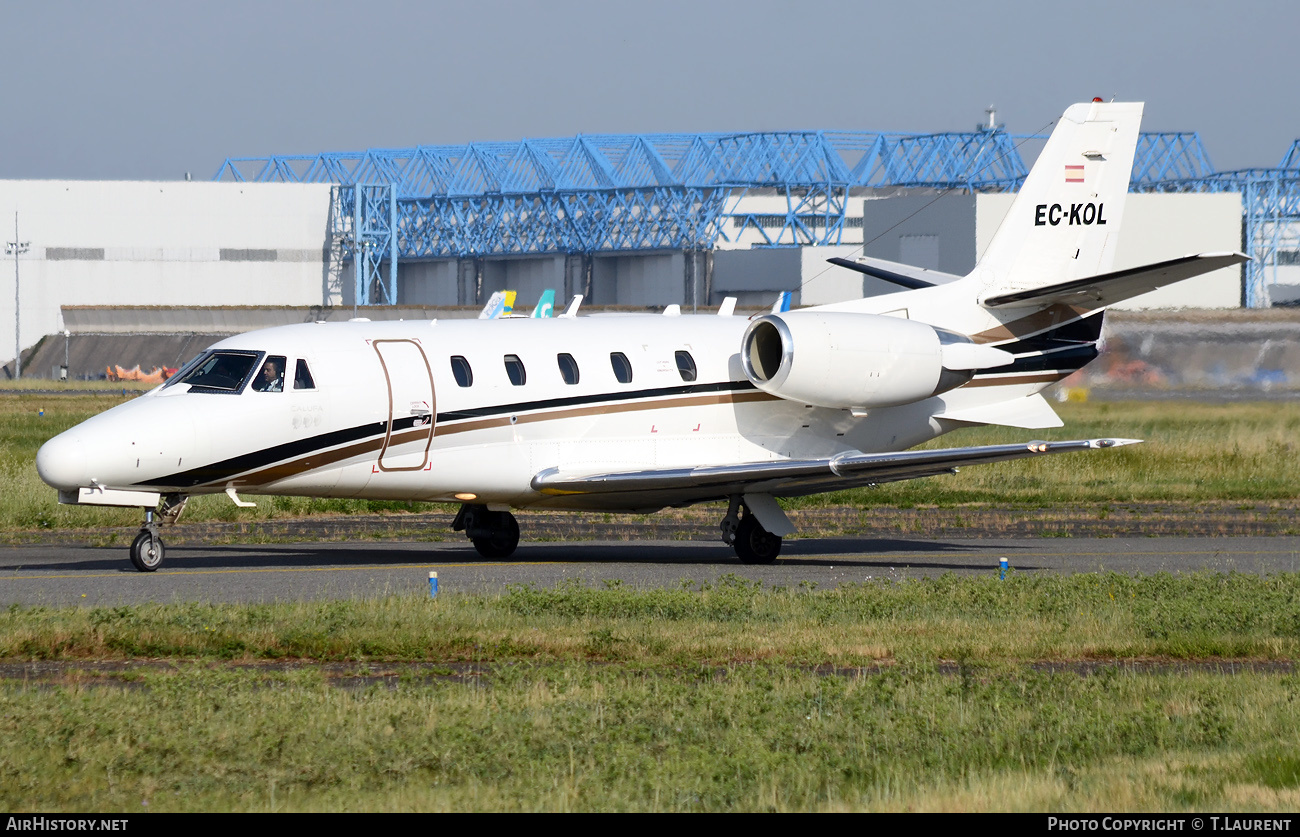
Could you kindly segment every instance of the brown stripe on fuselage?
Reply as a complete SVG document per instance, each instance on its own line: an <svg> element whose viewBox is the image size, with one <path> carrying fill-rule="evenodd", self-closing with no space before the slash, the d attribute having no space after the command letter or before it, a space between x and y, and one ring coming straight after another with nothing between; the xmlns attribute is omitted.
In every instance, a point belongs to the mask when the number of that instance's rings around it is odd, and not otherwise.
<svg viewBox="0 0 1300 837"><path fill-rule="evenodd" d="M1023 338L1055 327L1092 313L1091 309L1057 303L1030 315L1004 323L996 327L970 336L975 343L990 343Z"/></svg>
<svg viewBox="0 0 1300 837"><path fill-rule="evenodd" d="M676 399L667 398L534 413L516 416L516 424L532 423L602 414L639 411L669 407L688 407L773 400L778 400L777 396L762 392L744 392L707 395ZM272 466L234 479L235 487L258 486L265 485L380 449L383 443L383 438L375 438L333 450L322 451ZM441 436L490 428L511 426L509 415L434 426L435 436ZM423 439L428 430L421 429L406 432L395 436L389 441L391 447Z"/></svg>
<svg viewBox="0 0 1300 837"><path fill-rule="evenodd" d="M1019 376L1011 375L975 379L964 385L964 388L1021 384L1051 383L1062 379L1073 373L1072 370L1067 372L1051 373Z"/></svg>
<svg viewBox="0 0 1300 837"><path fill-rule="evenodd" d="M657 409L669 406L674 408L713 405L730 402L739 403L766 400L777 400L777 396L762 392L734 393L705 395L679 399L660 399L653 401L642 401L531 413L516 416L516 424L522 424L582 417L596 415ZM451 425L440 424L435 427L435 435L439 436L510 425L510 416L467 421Z"/></svg>

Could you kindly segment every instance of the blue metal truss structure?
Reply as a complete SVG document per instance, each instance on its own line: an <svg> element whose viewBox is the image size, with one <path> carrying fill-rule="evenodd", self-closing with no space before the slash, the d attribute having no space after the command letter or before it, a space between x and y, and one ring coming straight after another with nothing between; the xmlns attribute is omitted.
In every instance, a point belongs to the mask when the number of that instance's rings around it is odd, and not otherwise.
<svg viewBox="0 0 1300 837"><path fill-rule="evenodd" d="M1244 266L1243 305L1253 308L1267 307L1271 304L1269 288L1276 281L1278 264L1295 264L1300 254L1300 140L1296 140L1276 168L1257 168L1215 172L1197 138L1193 144L1188 139L1183 163L1164 166L1150 166L1138 179L1136 165L1133 191L1146 192L1240 193L1243 205L1243 247L1253 259ZM1195 134L1177 134L1164 137L1195 137Z"/></svg>
<svg viewBox="0 0 1300 837"><path fill-rule="evenodd" d="M755 228L766 246L791 246L841 243L851 189L921 187L998 191L1018 188L1027 171L1011 137L1002 131L921 135L842 132L783 132L728 134L605 135L329 154L227 159L214 180L333 183L333 235L345 257L354 259L357 300L363 305L394 301L398 260L665 250L709 251L721 238ZM726 214L747 194L780 195L786 206L779 225L762 224L768 216ZM738 219L725 230L723 216Z"/></svg>
<svg viewBox="0 0 1300 837"><path fill-rule="evenodd" d="M332 233L342 255L353 260L357 302L363 304L395 304L398 260L670 250L701 251L754 230L764 247L842 244L850 193L861 189L922 188L1000 191L1018 190L1027 172L1017 144L1029 138L992 130L921 135L829 131L720 134L581 135L574 137L309 155L226 159L213 180L332 183ZM1142 134L1134 162L1133 191L1242 192L1245 242L1255 258L1247 267L1245 302L1252 306L1268 305L1266 268L1278 264L1278 255L1300 247L1300 139L1290 149L1278 168L1216 173L1196 132ZM781 198L782 212L758 214L740 211L741 198L752 195Z"/></svg>

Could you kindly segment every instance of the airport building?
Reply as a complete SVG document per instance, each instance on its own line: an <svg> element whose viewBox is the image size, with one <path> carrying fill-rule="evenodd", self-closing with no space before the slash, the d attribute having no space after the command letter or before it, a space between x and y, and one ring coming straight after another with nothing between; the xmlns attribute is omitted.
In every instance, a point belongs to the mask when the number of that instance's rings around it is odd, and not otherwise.
<svg viewBox="0 0 1300 837"><path fill-rule="evenodd" d="M703 309L735 296L742 307L767 306L783 290L804 306L894 291L894 286L827 262L827 258L865 255L956 274L968 273L997 228L1028 168L1020 153L1036 140L987 127L970 133L915 135L836 132L597 136L225 161L212 182L0 181L0 223L6 224L7 257L18 280L16 294L0 293L0 358L9 359L48 335L108 326L90 309L119 309L113 328L159 330L193 331L198 315L175 312L209 306L223 311L206 333L231 333L275 322L343 316L424 316L458 306L465 315L497 290L511 289L528 306L548 287L562 297L583 293L588 306ZM1220 271L1132 300L1137 308L1258 308L1300 300L1300 140L1274 169L1215 173L1196 134L1142 134L1115 268L1200 252L1244 249L1256 259L1244 267Z"/></svg>

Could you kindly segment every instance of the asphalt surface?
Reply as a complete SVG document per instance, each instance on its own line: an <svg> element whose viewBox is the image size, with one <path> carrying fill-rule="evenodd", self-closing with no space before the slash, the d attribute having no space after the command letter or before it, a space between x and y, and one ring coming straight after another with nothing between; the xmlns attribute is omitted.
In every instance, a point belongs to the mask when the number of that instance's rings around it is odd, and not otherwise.
<svg viewBox="0 0 1300 837"><path fill-rule="evenodd" d="M1197 537L918 538L844 537L787 540L780 559L770 566L743 566L722 543L662 540L525 543L505 562L483 559L465 542L432 543L388 540L338 543L258 544L169 546L164 566L154 574L138 573L130 563L124 546L108 548L58 544L0 547L0 604L110 606L148 602L248 602L333 599L428 592L428 572L438 572L439 593L498 593L515 583L547 588L574 579L590 585L615 580L641 588L676 587L686 580L711 583L728 573L774 585L795 586L807 582L823 588L875 579L908 579L952 573L996 576L1001 557L1018 573L1069 573L1110 571L1134 573L1213 571L1263 574L1300 571L1300 536Z"/></svg>

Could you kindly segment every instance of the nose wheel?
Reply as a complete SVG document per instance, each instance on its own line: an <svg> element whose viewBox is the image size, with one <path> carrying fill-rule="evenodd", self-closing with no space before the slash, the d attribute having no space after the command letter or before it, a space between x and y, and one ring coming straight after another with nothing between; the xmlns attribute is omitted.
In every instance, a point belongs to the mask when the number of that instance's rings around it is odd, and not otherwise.
<svg viewBox="0 0 1300 837"><path fill-rule="evenodd" d="M161 564L165 555L165 546L159 533L160 523L155 518L155 509L146 509L144 522L130 548L130 558L133 565L141 572L155 572ZM157 512L158 518L165 524L175 523L183 511L188 499L186 495L173 494L165 497Z"/></svg>
<svg viewBox="0 0 1300 837"><path fill-rule="evenodd" d="M142 530L137 536L130 547L130 557L134 566L141 572L154 572L162 562L165 554L165 549L162 539L153 531ZM156 530L156 526L152 527Z"/></svg>
<svg viewBox="0 0 1300 837"><path fill-rule="evenodd" d="M509 512L491 512L485 505L464 504L453 523L453 531L464 531L482 557L493 559L505 558L513 554L518 544L520 533L517 521Z"/></svg>

